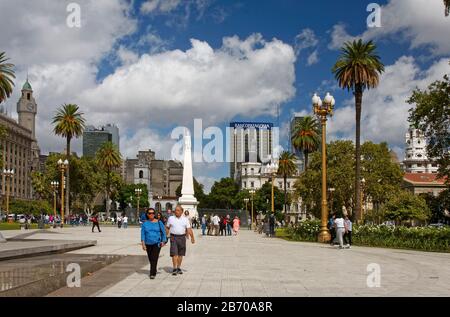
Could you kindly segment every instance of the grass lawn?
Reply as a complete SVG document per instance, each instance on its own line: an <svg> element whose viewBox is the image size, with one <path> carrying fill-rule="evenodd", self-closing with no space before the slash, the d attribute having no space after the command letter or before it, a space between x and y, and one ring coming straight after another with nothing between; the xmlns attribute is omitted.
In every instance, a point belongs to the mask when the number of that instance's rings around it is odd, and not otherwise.
<svg viewBox="0 0 450 317"><path fill-rule="evenodd" d="M4 223L0 223L0 230L20 230L20 224L18 223L6 223L2 222ZM31 229L38 229L38 224L31 224ZM49 225L45 225L45 229L51 228L50 227Z"/></svg>

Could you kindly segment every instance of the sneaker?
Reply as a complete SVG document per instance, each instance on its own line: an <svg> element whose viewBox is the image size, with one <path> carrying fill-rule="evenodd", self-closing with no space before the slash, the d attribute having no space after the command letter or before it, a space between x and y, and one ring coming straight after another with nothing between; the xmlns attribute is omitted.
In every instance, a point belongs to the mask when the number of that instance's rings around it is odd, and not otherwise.
<svg viewBox="0 0 450 317"><path fill-rule="evenodd" d="M174 268L172 274L174 276L176 276L178 271L176 268Z"/></svg>
<svg viewBox="0 0 450 317"><path fill-rule="evenodd" d="M183 273L181 269L182 268L178 268L177 270L178 274L183 274Z"/></svg>
<svg viewBox="0 0 450 317"><path fill-rule="evenodd" d="M154 275L150 275L150 279L155 279L155 276Z"/></svg>

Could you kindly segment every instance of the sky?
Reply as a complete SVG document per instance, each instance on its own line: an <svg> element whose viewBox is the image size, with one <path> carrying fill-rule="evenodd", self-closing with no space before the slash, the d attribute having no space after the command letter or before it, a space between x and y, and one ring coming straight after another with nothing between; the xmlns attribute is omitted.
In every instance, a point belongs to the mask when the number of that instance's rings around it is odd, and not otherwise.
<svg viewBox="0 0 450 317"><path fill-rule="evenodd" d="M202 119L203 128L214 127L225 128L232 121L271 122L280 127L280 145L287 149L289 122L294 114L312 114L311 97L316 92L323 96L329 91L336 99L335 113L328 126L328 140L354 139L354 103L352 93L339 88L331 71L344 42L357 38L375 41L378 54L386 67L379 86L365 93L363 102L362 139L377 142L387 142L402 160L409 105L406 101L416 87L424 89L432 82L450 73L450 17L445 18L442 0L386 0L382 1L348 0L344 1L324 0L249 0L245 1L217 0L1 0L0 5L0 47L16 66L15 94L5 103L12 117L16 117L16 104L28 73L38 106L36 133L42 154L64 150L65 140L53 135L51 121L56 110L64 103L77 103L89 124L97 126L108 123L117 124L120 130L120 149L124 158L134 158L139 150L155 150L157 158L172 159L172 149L177 140L171 138L172 129L180 126L193 127L194 119ZM194 163L194 176L209 190L214 181L229 175L228 163ZM367 6L372 3L380 5L380 27L369 27ZM80 26L74 24L72 2L80 9ZM81 138L73 141L73 148L81 155Z"/></svg>

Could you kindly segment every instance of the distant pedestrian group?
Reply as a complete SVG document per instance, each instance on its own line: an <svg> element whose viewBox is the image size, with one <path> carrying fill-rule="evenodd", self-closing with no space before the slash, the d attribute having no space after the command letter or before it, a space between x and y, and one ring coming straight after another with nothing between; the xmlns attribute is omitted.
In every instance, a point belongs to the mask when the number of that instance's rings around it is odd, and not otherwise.
<svg viewBox="0 0 450 317"><path fill-rule="evenodd" d="M351 248L352 242L352 223L348 215L343 216L342 212L337 214L333 214L328 223L328 229L330 230L331 238L331 245L334 245L337 239L340 249L347 248Z"/></svg>
<svg viewBox="0 0 450 317"><path fill-rule="evenodd" d="M216 214L212 215L208 215L204 214L201 218L200 223L201 223L202 235L215 236L226 236L237 235L240 229L240 220L236 215L232 220L230 215L223 216L219 216Z"/></svg>

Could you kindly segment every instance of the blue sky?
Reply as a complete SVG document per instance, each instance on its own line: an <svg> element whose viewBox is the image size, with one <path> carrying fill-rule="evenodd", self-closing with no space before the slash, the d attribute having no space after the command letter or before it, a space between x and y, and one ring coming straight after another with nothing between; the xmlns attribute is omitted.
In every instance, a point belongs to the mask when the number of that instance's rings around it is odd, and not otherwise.
<svg viewBox="0 0 450 317"><path fill-rule="evenodd" d="M287 146L286 127L294 112L309 113L311 95L317 91L323 95L329 90L337 101L335 117L330 120L329 139L354 138L354 118L352 94L338 88L330 70L339 55L339 48L344 41L357 37L377 42L379 55L387 67L380 87L367 93L363 105L362 137L377 142L387 141L401 159L409 106L404 102L415 87L425 88L428 84L450 72L450 43L448 36L450 17L445 18L442 0L394 0L376 1L381 7L381 28L367 28L367 5L374 1L356 0L337 1L263 0L234 1L208 0L85 0L75 1L81 8L81 28L69 28L66 24L67 13L66 6L72 1L38 0L31 2L7 0L0 3L0 26L14 25L0 36L3 47L17 67L17 86L21 86L28 70L39 106L37 135L43 152L61 150L65 142L51 135L50 119L56 108L64 102L77 102L86 114L89 124L118 123L121 133L121 150L125 157L133 157L138 150L154 149L159 157L169 158L174 140L170 140L170 133L175 126L192 126L194 118L202 118L205 126L226 127L230 121L268 121L277 124L276 107L280 106L281 146ZM209 188L214 180L228 175L228 164L196 164L194 175ZM12 111L15 107L15 97L6 104ZM81 140L74 141L74 149L81 150Z"/></svg>

